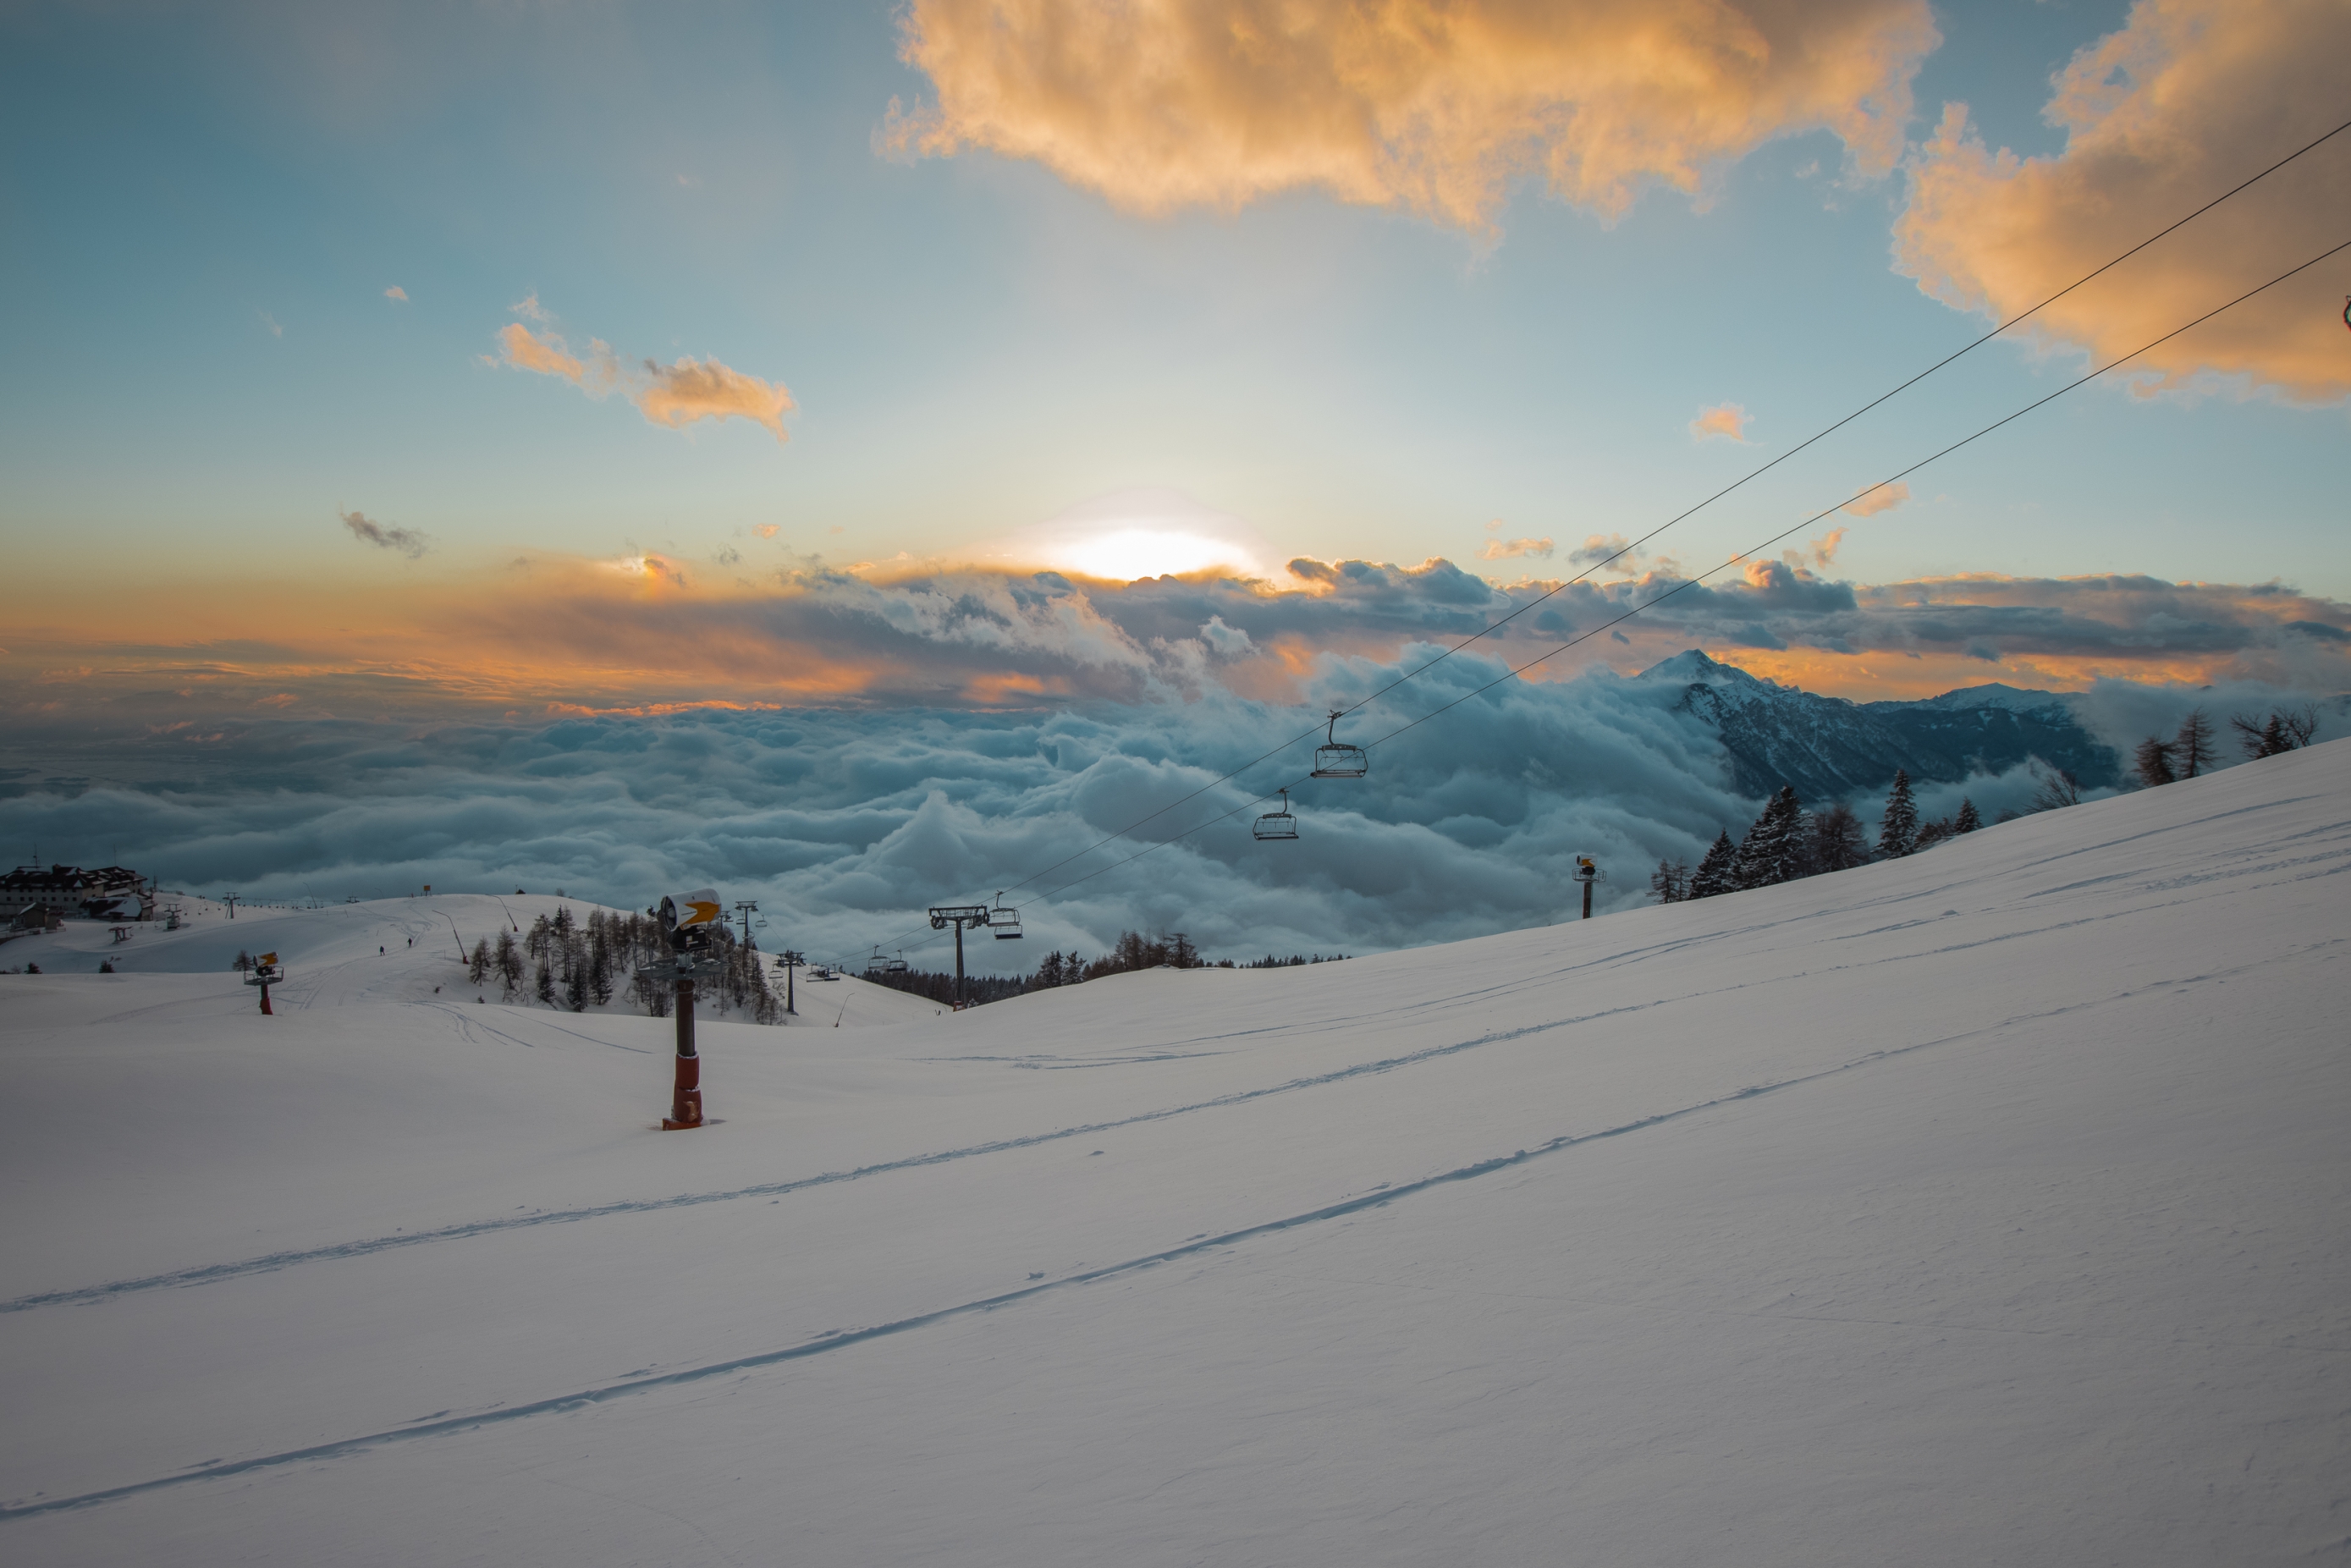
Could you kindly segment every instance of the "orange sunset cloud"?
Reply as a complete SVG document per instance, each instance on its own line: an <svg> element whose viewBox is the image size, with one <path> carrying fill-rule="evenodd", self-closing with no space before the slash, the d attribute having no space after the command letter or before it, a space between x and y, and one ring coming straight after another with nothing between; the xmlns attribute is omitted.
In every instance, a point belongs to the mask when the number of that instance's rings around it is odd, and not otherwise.
<svg viewBox="0 0 2351 1568"><path fill-rule="evenodd" d="M779 444L789 440L781 418L797 406L786 387L732 369L713 356L699 361L687 355L666 366L646 358L640 371L622 365L608 343L591 339L589 361L573 355L566 340L550 329L542 337L517 321L510 323L496 335L505 365L567 380L596 397L620 385L649 423L674 430L705 420L744 419L767 428ZM514 308L545 323L549 318L534 295Z"/></svg>
<svg viewBox="0 0 2351 1568"><path fill-rule="evenodd" d="M1965 105L1949 105L1913 170L1911 200L1896 228L1898 266L1938 299L2000 319L2017 313L2339 123L2344 114L2342 61L2351 50L2351 10L2335 0L2138 0L2126 27L2083 50L2058 78L2045 117L2070 133L2062 155L2024 159L1990 151L1971 129ZM2104 361L2130 351L2345 239L2340 218L2351 204L2351 138L2337 138L2034 318L2030 330ZM2339 318L2345 281L2341 267L2309 271L2155 350L2143 360L2142 391L2215 374L2299 402L2351 396L2351 366Z"/></svg>
<svg viewBox="0 0 2351 1568"><path fill-rule="evenodd" d="M912 111L894 109L883 140L902 153L944 155L972 147L1038 162L1128 210L1155 214L1191 205L1230 210L1283 190L1314 185L1349 203L1401 208L1471 232L1487 233L1513 181L1535 174L1559 197L1613 220L1650 183L1702 195L1708 175L1771 139L1823 127L1840 136L1857 173L1884 175L1900 155L1915 68L1939 39L1924 0L1819 0L1799 6L1720 0L1406 0L1369 7L1334 0L1146 0L1109 8L1071 0L914 0L903 14L902 56L932 79L937 102Z"/></svg>

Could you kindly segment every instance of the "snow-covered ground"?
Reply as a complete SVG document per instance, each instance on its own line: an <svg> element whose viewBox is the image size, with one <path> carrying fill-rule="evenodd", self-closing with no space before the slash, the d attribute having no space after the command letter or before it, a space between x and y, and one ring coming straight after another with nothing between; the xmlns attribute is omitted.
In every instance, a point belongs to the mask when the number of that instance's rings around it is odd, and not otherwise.
<svg viewBox="0 0 2351 1568"><path fill-rule="evenodd" d="M1911 860L1762 892L1317 967L1134 974L956 1014L851 1030L702 1026L710 1129L664 1134L669 1024L435 997L455 962L409 901L281 921L290 1004L266 1020L222 965L266 926L199 921L181 965L143 931L118 975L0 976L7 1232L0 1254L0 1550L10 1563L1791 1564L2253 1563L2339 1561L2351 1547L2351 1063L2340 994L2351 898L2351 742L1991 829Z"/></svg>
<svg viewBox="0 0 2351 1568"><path fill-rule="evenodd" d="M296 907L238 905L233 915L225 904L190 894L165 893L157 909L178 905L184 924L169 931L162 919L122 926L77 919L57 931L0 942L0 971L36 966L45 974L96 974L100 963L111 963L118 976L204 975L207 993L234 979L229 967L237 955L277 954L288 983L273 988L273 1007L304 1010L362 1003L489 1002L500 995L496 982L486 988L466 983L462 958L481 939L495 944L499 931L527 932L538 918L565 909L580 921L597 905L553 895L450 894ZM834 981L814 981L804 969L797 977L798 1012L780 1020L784 1026L847 1027L907 1023L946 1014L938 1004L844 975ZM588 1004L587 1014L641 1013L642 1009L617 997L608 1005Z"/></svg>

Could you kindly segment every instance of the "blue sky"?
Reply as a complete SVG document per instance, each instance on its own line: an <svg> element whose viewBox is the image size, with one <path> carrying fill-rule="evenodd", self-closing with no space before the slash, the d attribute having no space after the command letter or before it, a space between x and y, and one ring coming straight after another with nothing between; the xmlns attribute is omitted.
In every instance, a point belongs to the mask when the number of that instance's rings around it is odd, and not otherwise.
<svg viewBox="0 0 2351 1568"><path fill-rule="evenodd" d="M51 853L291 894L549 883L627 904L661 881L707 877L864 943L928 900L983 895L1071 836L1113 829L1505 615L1508 630L1349 723L1378 735L1489 679L1502 683L1414 737L1355 801L1317 800L1314 843L1273 866L1235 829L1040 907L1031 929L1081 946L1156 923L1236 948L1389 946L1549 919L1574 854L1600 852L1631 899L1656 855L1689 852L1751 815L1700 736L1667 729L1620 678L1693 645L1754 673L1863 700L1994 683L2090 693L2118 746L2200 704L2321 701L2351 688L2351 559L2343 525L2351 251L1853 508L1847 497L2351 235L2351 133L1614 565L1603 557L2351 115L2339 78L2351 18L2339 0L2077 3L1765 0L907 0L901 5L24 6L0 16L0 468L1 832ZM2023 774L1961 784L1994 806L2030 792Z"/></svg>
<svg viewBox="0 0 2351 1568"><path fill-rule="evenodd" d="M892 106L935 101L938 84L902 59L891 6L489 8L316 15L300 8L33 8L7 26L7 356L18 365L1 423L12 552L44 594L152 571L171 581L460 580L523 551L611 558L634 546L695 561L762 548L852 561L959 558L1100 496L1164 486L1246 522L1267 559L1451 559L1501 579L1557 562L1477 559L1489 538L1635 534L1970 338L1980 319L1928 297L1888 261L1907 176L1839 180L1843 144L1826 130L1775 137L1713 169L1707 203L1649 188L1612 227L1520 173L1487 233L1297 187L1225 211L1135 214L1034 162L980 150L917 157L876 149ZM1850 529L1835 570L1866 583L1970 571L2056 577L2110 571L2351 593L2342 528L2343 411L2225 385L2147 398L2095 387L1914 481L1909 504ZM1677 560L1706 565L2055 385L2080 354L1998 344L1677 532ZM1965 100L1988 144L2053 158L2068 138L2043 119L2053 72L2127 19L2118 5L1938 6L1905 136L1923 141L1947 101ZM741 420L668 429L546 378L483 362L525 298L626 357L705 357L790 390L788 444ZM356 549L336 517L350 508L434 541L420 562ZM1748 445L1692 440L1688 421L1725 402L1744 406ZM2322 192L2341 189L2348 146L2314 153Z"/></svg>

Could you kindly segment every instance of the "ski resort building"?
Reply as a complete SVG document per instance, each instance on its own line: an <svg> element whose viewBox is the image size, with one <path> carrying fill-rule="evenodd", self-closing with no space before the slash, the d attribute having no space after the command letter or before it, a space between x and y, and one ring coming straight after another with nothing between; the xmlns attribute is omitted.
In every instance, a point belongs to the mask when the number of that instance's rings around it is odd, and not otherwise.
<svg viewBox="0 0 2351 1568"><path fill-rule="evenodd" d="M77 910L89 918L110 920L152 920L155 916L154 885L128 867L110 866L90 870L59 863L47 866L19 866L0 880L0 918L14 922L29 912L44 908L62 914Z"/></svg>

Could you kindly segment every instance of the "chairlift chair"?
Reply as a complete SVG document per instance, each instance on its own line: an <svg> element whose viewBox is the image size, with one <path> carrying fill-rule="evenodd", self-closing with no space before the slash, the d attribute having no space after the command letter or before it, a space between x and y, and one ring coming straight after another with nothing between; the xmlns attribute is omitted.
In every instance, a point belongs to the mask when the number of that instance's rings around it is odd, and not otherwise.
<svg viewBox="0 0 2351 1568"><path fill-rule="evenodd" d="M1020 915L1017 908L1003 905L1003 894L998 892L995 905L988 913L987 927L997 939L1020 939L1023 936Z"/></svg>
<svg viewBox="0 0 2351 1568"><path fill-rule="evenodd" d="M1367 755L1362 747L1337 742L1335 738L1335 720L1343 715L1344 710L1331 710L1326 733L1327 744L1317 748L1314 766L1310 777L1317 779L1359 779L1364 777L1368 769Z"/></svg>
<svg viewBox="0 0 2351 1568"><path fill-rule="evenodd" d="M1289 809L1287 789L1285 786L1280 792L1281 802L1280 810L1258 816L1252 826L1253 836L1259 841L1295 840L1299 838L1297 818Z"/></svg>

